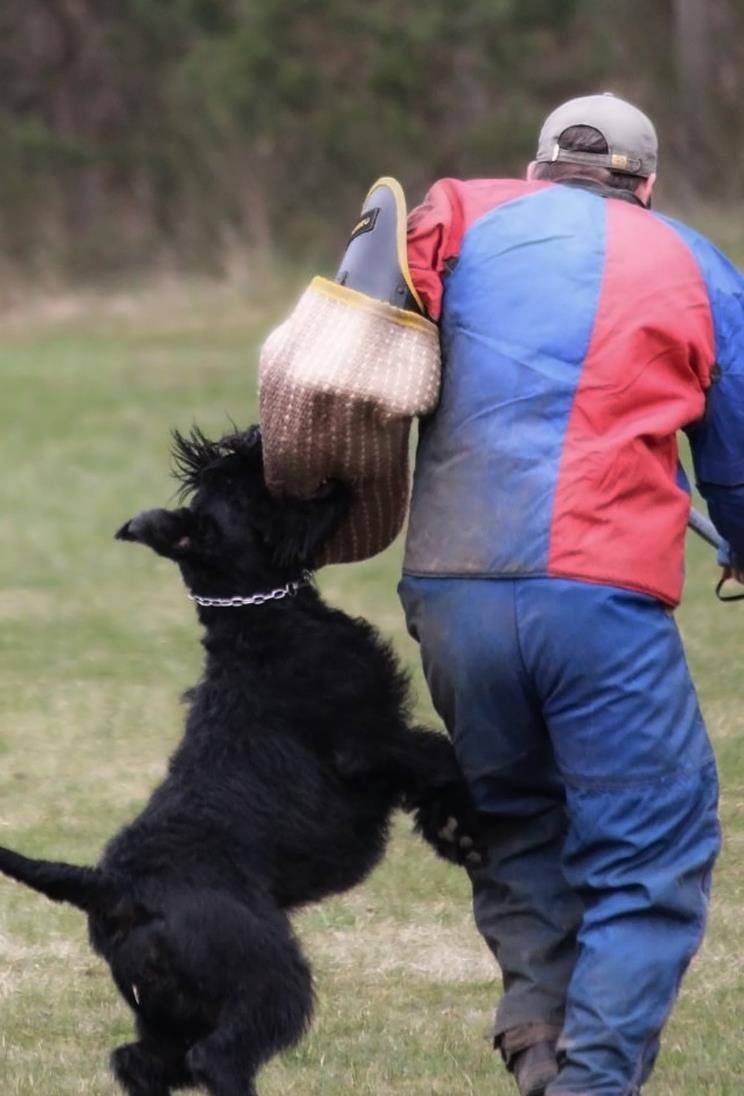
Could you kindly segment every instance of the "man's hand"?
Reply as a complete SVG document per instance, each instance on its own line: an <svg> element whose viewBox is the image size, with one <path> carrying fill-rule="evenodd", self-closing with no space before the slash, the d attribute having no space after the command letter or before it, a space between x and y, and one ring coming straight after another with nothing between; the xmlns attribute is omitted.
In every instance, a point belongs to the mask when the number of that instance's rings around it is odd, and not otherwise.
<svg viewBox="0 0 744 1096"><path fill-rule="evenodd" d="M734 567L726 565L722 567L722 582L732 580L740 584L744 585L744 568Z"/></svg>

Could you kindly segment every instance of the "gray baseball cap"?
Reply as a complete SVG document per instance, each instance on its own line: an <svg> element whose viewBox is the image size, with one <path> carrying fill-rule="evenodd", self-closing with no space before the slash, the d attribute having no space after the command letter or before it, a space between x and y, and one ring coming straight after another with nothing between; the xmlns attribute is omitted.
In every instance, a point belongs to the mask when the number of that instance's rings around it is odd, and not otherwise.
<svg viewBox="0 0 744 1096"><path fill-rule="evenodd" d="M621 173L647 177L657 170L658 142L655 129L649 118L635 106L609 93L604 93L573 99L561 105L548 116L540 133L536 161L543 163L558 161L605 168ZM560 148L560 139L565 130L575 125L587 125L599 131L607 142L608 150L607 154L575 151Z"/></svg>

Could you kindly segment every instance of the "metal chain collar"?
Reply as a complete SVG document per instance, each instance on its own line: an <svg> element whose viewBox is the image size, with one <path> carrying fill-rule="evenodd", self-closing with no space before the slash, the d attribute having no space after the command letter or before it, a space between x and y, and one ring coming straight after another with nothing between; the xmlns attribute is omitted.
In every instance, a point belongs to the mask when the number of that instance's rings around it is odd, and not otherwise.
<svg viewBox="0 0 744 1096"><path fill-rule="evenodd" d="M225 598L201 596L189 591L187 596L199 606L229 608L263 604L270 601L278 601L288 596L292 596L302 587L311 583L313 575L308 571L303 571L300 579L289 582L284 586L265 593L259 593L248 596L234 596Z"/></svg>

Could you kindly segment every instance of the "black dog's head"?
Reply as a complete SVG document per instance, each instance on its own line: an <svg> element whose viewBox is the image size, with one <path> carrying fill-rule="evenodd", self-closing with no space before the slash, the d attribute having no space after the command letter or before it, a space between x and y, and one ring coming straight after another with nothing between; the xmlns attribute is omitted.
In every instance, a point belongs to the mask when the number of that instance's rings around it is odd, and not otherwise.
<svg viewBox="0 0 744 1096"><path fill-rule="evenodd" d="M174 510L160 509L145 511L125 523L115 535L120 539L140 542L179 564L187 586L196 593L208 596L246 595L298 577L303 569L310 568L319 546L333 532L345 514L349 503L348 492L341 484L330 484L310 499L278 498L271 495L264 482L260 430L254 426L246 431L233 433L213 443L195 428L188 437L175 432L173 452L176 478L181 482L181 500L188 504Z"/></svg>

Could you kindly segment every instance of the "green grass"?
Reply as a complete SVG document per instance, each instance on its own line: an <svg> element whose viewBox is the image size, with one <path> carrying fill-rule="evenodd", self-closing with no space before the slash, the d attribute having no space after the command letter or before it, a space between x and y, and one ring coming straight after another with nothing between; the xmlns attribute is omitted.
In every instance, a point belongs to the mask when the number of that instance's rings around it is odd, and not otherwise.
<svg viewBox="0 0 744 1096"><path fill-rule="evenodd" d="M166 504L174 489L168 474L168 430L198 420L208 433L253 420L256 345L283 306L279 298L204 290L197 293L173 292L34 311L8 325L0 354L2 466L0 485L0 840L32 854L90 862L110 833L134 813L158 778L181 727L180 691L194 680L201 659L194 616L173 565L111 538L121 521L145 506ZM388 858L363 888L303 913L298 928L315 966L320 1007L311 1033L299 1048L264 1071L262 1093L328 1096L443 1093L506 1096L513 1091L489 1047L487 1035L498 990L492 962L472 926L465 877L435 860L400 821ZM744 1050L739 1030L744 1000L740 923L744 909L744 762L740 654L744 609L715 603L713 557L702 544L690 543L687 595L679 619L721 765L726 846L717 875L709 936L686 981L648 1096L735 1096L744 1075ZM110 1047L131 1033L131 1019L102 965L88 950L82 917L8 883L0 883L0 1091L3 1096L114 1093L105 1065ZM395 594L401 547L397 545L373 562L326 572L321 581L330 599L354 612L363 612L394 638L404 660L416 667L416 650L405 634ZM417 668L421 716L431 717Z"/></svg>

